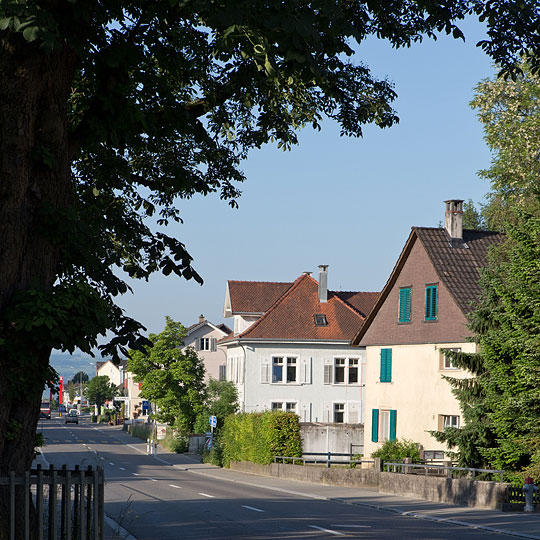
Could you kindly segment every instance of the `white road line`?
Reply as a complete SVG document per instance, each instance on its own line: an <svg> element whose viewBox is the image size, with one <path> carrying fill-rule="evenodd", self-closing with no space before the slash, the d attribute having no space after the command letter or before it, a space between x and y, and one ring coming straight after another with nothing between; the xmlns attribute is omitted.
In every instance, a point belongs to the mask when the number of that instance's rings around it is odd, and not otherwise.
<svg viewBox="0 0 540 540"><path fill-rule="evenodd" d="M203 496L206 497L211 498L215 498L215 496L203 493L198 493L198 494Z"/></svg>
<svg viewBox="0 0 540 540"><path fill-rule="evenodd" d="M115 464L113 462L109 462L109 465L114 466Z"/></svg>
<svg viewBox="0 0 540 540"><path fill-rule="evenodd" d="M318 526L310 525L309 527L331 534L338 536L345 536L345 534L335 531L323 528Z"/></svg>
<svg viewBox="0 0 540 540"><path fill-rule="evenodd" d="M244 508L258 512L264 512L264 510L249 506L244 505L240 505Z"/></svg>
<svg viewBox="0 0 540 540"><path fill-rule="evenodd" d="M126 469L122 467L119 467L119 469L125 471Z"/></svg>
<svg viewBox="0 0 540 540"><path fill-rule="evenodd" d="M170 484L169 485L169 486L177 489L181 489L181 487L176 485Z"/></svg>
<svg viewBox="0 0 540 540"><path fill-rule="evenodd" d="M150 478L148 477L147 479L152 481L156 482L159 481L153 478Z"/></svg>
<svg viewBox="0 0 540 540"><path fill-rule="evenodd" d="M355 528L371 528L371 526L363 525L357 525L337 524L331 524L330 526L336 527L339 528L344 528L348 529Z"/></svg>
<svg viewBox="0 0 540 540"><path fill-rule="evenodd" d="M132 475L139 476L139 474L137 473L131 473Z"/></svg>

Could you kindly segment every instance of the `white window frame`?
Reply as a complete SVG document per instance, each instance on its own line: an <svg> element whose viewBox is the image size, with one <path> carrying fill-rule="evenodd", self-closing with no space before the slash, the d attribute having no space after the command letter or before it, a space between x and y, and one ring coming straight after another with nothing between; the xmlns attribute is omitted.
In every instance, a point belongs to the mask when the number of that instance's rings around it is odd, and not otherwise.
<svg viewBox="0 0 540 540"><path fill-rule="evenodd" d="M335 402L333 403L332 412L333 423L347 423L347 419L346 415L347 411L347 407L345 402ZM340 422L338 422L336 419L336 413L341 414L342 414L342 419L344 419Z"/></svg>
<svg viewBox="0 0 540 540"><path fill-rule="evenodd" d="M390 409L380 409L379 412L378 440L378 442L384 442L389 440L390 434Z"/></svg>
<svg viewBox="0 0 540 540"><path fill-rule="evenodd" d="M452 365L451 359L446 357L446 351L461 352L461 348L457 347L454 348L445 348L441 349L442 359L442 369L445 370L455 370L460 369L457 367Z"/></svg>
<svg viewBox="0 0 540 540"><path fill-rule="evenodd" d="M460 416L458 415L443 415L443 430L450 427L457 428L461 427L460 426Z"/></svg>
<svg viewBox="0 0 540 540"><path fill-rule="evenodd" d="M207 337L202 337L200 338L199 339L199 350L202 351L211 351L211 338Z"/></svg>
<svg viewBox="0 0 540 540"><path fill-rule="evenodd" d="M280 356L272 356L270 365L271 371L271 380L272 384L298 384L300 371L299 358L296 356L290 356L284 355ZM281 366L281 379L276 379L274 372L274 367L279 365ZM289 370L288 368L294 366L294 371L295 375L294 380L288 378ZM276 363L281 360L280 364Z"/></svg>
<svg viewBox="0 0 540 540"><path fill-rule="evenodd" d="M332 375L332 384L339 385L343 385L360 386L362 381L361 380L361 359L358 357L352 357L338 356L333 358ZM342 367L344 371L344 382L336 382L336 374L338 367L338 361L343 361L344 363L340 365L340 369ZM357 377L357 382L350 382L350 369L356 369Z"/></svg>
<svg viewBox="0 0 540 540"><path fill-rule="evenodd" d="M298 415L298 402L296 401L281 400L277 400L270 403L270 410L279 410L287 412L292 412Z"/></svg>

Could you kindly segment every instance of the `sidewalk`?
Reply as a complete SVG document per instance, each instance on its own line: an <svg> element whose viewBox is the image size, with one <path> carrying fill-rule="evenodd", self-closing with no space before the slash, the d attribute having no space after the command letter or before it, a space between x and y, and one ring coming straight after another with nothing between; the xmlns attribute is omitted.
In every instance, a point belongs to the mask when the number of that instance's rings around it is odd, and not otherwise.
<svg viewBox="0 0 540 540"><path fill-rule="evenodd" d="M184 454L174 454L158 446L158 453L155 459L162 463L197 474L225 481L323 500L332 500L346 504L366 507L420 519L450 523L521 538L540 539L540 513L503 512L448 505L421 500L403 498L392 495L384 495L374 489L333 486L262 476L228 470L200 462L199 456ZM105 427L104 429L117 429L116 437L140 452L146 454L146 443L131 436L117 427ZM106 533L105 540L115 540L126 536L109 536Z"/></svg>

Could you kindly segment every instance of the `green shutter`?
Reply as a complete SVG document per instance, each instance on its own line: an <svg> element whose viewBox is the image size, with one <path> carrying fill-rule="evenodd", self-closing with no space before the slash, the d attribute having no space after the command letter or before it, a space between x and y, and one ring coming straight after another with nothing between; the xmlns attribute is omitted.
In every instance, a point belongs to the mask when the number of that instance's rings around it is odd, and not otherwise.
<svg viewBox="0 0 540 540"><path fill-rule="evenodd" d="M411 318L410 316L411 310L411 288L400 288L399 305L399 322L410 322Z"/></svg>
<svg viewBox="0 0 540 540"><path fill-rule="evenodd" d="M380 382L387 382L387 383L391 382L392 366L392 349L381 349L380 370Z"/></svg>
<svg viewBox="0 0 540 540"><path fill-rule="evenodd" d="M397 410L390 410L390 421L389 436L389 440L392 441L396 440L396 436L397 414Z"/></svg>
<svg viewBox="0 0 540 540"><path fill-rule="evenodd" d="M374 442L378 442L378 436L379 414L379 410L377 409L372 409L372 430L371 441Z"/></svg>
<svg viewBox="0 0 540 540"><path fill-rule="evenodd" d="M426 299L425 320L435 320L437 317L437 286L427 286L426 289Z"/></svg>

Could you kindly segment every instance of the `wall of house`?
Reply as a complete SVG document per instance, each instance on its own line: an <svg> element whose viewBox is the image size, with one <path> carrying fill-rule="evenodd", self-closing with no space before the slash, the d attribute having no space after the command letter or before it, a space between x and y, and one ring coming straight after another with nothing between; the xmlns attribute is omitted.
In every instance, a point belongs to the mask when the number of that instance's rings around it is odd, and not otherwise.
<svg viewBox="0 0 540 540"><path fill-rule="evenodd" d="M475 352L476 344L468 342L413 345L402 345L392 346L391 382L381 382L381 346L367 346L366 388L365 441L365 455L369 456L382 445L382 434L377 442L372 442L372 410L387 411L396 410L396 439L406 438L419 443L427 450L446 450L446 444L437 442L427 431L438 430L440 423L439 415L461 416L459 405L452 393L449 383L443 379L443 375L459 378L470 376L464 371L456 369L444 369L441 348L458 348L465 352Z"/></svg>
<svg viewBox="0 0 540 540"><path fill-rule="evenodd" d="M127 393L127 398L125 408L125 417L129 419L133 419L134 415L139 416L141 412L141 406L142 398L139 397L140 392L139 387L139 382L133 379L133 372L126 371L125 374Z"/></svg>
<svg viewBox="0 0 540 540"><path fill-rule="evenodd" d="M364 346L371 345L383 345L413 343L431 343L460 342L473 335L467 328L467 322L465 317L446 288L440 281L427 254L417 239L392 289L360 343ZM433 321L425 321L426 285L438 285L437 320ZM400 288L411 287L411 323L399 323L398 318Z"/></svg>
<svg viewBox="0 0 540 540"><path fill-rule="evenodd" d="M97 369L97 376L109 376L109 381L117 386L121 384L121 376L119 368L110 361L107 361L101 366Z"/></svg>
<svg viewBox="0 0 540 540"><path fill-rule="evenodd" d="M281 343L276 345L268 344L247 345L227 348L227 378L236 384L240 394L241 410L248 412L254 412L272 409L272 403L282 403L285 410L287 403L294 404L294 409L302 422L334 422L334 406L343 404L343 423L363 424L364 410L363 403L364 395L365 349L341 344L307 344L297 343L285 344ZM334 363L336 358L358 359L358 383L348 384L332 382L325 384L325 372L334 374ZM292 382L273 382L272 357L296 357L296 380Z"/></svg>
<svg viewBox="0 0 540 540"><path fill-rule="evenodd" d="M207 380L211 377L219 381L220 370L220 366L225 366L226 362L226 355L217 347L215 351L209 350L200 350L199 345L201 338L208 338L217 340L221 339L225 336L224 332L215 329L206 324L195 330L186 337L184 341L185 345L195 348L199 357L203 360L206 371L205 380Z"/></svg>
<svg viewBox="0 0 540 540"><path fill-rule="evenodd" d="M310 423L301 423L300 426L303 452L311 452L315 453L326 452L343 453L362 454L364 446L364 426L361 424L332 424ZM340 457L334 457L334 459L339 461Z"/></svg>
<svg viewBox="0 0 540 540"><path fill-rule="evenodd" d="M259 316L250 316L246 315L244 316L235 314L234 317L234 335L238 335L243 332L248 328L261 317Z"/></svg>

